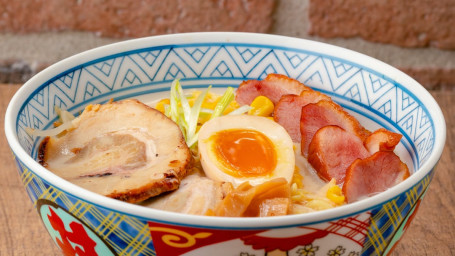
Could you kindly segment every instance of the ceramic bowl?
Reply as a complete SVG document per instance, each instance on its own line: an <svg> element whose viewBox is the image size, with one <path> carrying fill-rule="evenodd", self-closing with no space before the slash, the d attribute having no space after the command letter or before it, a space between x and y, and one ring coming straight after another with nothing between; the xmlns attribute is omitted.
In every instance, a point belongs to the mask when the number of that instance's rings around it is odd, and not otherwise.
<svg viewBox="0 0 455 256"><path fill-rule="evenodd" d="M57 63L39 73L22 86L10 102L5 119L6 136L17 163L18 173L33 204L52 238L66 255L82 252L103 255L234 255L242 256L279 255L384 255L390 252L412 220L434 174L434 169L441 155L445 139L445 122L438 104L421 85L400 71L378 60L343 48L307 40L263 34L213 32L166 35L132 40L105 46L75 55ZM105 102L110 99L139 98L166 94L172 81L179 77L184 88L238 86L242 80L263 78L270 73L278 73L290 76L317 90L327 94L360 120L365 127L372 130L381 126L404 135L396 151L411 171L412 175L402 183L370 198L336 208L313 213L265 218L235 218L195 216L157 210L122 202L93 193L68 182L48 171L36 161L40 137L31 137L25 132L26 127L48 130L56 119L55 105L77 114L88 104Z"/></svg>

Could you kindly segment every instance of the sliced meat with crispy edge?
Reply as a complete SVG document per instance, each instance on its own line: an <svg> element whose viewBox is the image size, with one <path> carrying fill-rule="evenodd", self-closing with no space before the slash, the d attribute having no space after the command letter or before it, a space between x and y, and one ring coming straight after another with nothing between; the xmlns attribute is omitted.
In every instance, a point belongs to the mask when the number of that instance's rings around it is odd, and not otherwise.
<svg viewBox="0 0 455 256"><path fill-rule="evenodd" d="M406 179L410 174L407 166L400 159L396 154L390 151L379 151L374 154L366 158L356 160L347 168L345 180L342 189L348 203L354 202L377 193L382 192Z"/></svg>
<svg viewBox="0 0 455 256"><path fill-rule="evenodd" d="M250 105L253 100L257 97L262 95L268 97L275 105L283 95L290 94L299 95L302 91L311 89L300 82L294 79L288 77L284 75L276 74L269 74L265 79L261 80L251 80L243 81L239 86L236 92L235 101L241 105Z"/></svg>
<svg viewBox="0 0 455 256"><path fill-rule="evenodd" d="M313 137L311 143L309 144L308 161L313 167L321 178L329 182L332 178L336 179L337 184L343 184L346 170L355 159L362 159L369 156L369 153L364 146L360 138L352 134L337 126L329 125L318 130Z"/></svg>
<svg viewBox="0 0 455 256"><path fill-rule="evenodd" d="M136 100L125 100L101 105L88 105L80 116L73 120L73 128L62 136L49 138L40 148L40 161L45 167L59 176L77 185L102 195L129 202L138 202L165 192L177 189L181 180L186 174L192 163L192 155L177 124L158 111Z"/></svg>
<svg viewBox="0 0 455 256"><path fill-rule="evenodd" d="M348 113L340 106L332 101L322 100L316 103L310 103L303 107L300 120L301 142L301 151L304 156L308 156L308 147L315 133L321 128L328 125L335 125L340 127L350 133L355 135L360 138L362 142L367 138L370 132L363 127L355 118Z"/></svg>
<svg viewBox="0 0 455 256"><path fill-rule="evenodd" d="M382 151L393 151L398 143L399 143L402 137L402 135L397 133L395 133L383 128L380 128L372 133L365 139L364 144L370 153L370 154L374 154L375 152Z"/></svg>
<svg viewBox="0 0 455 256"><path fill-rule="evenodd" d="M222 182L213 180L196 173L197 174L191 174L182 179L179 189L156 197L151 198L141 203L142 206L163 210L196 215L205 215L208 211L216 206L234 189L231 183L227 182Z"/></svg>
<svg viewBox="0 0 455 256"><path fill-rule="evenodd" d="M322 100L331 100L329 96L313 90L305 90L299 95L283 95L275 106L273 114L274 120L286 129L286 130L291 137L294 142L301 142L300 121L302 107L310 103L316 103Z"/></svg>

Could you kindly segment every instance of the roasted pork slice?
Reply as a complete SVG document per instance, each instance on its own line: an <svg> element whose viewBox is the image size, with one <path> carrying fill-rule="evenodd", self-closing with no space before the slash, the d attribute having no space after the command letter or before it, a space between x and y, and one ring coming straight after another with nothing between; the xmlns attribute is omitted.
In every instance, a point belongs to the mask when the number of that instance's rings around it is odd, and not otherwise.
<svg viewBox="0 0 455 256"><path fill-rule="evenodd" d="M353 134L348 132L337 126L330 125L322 128L317 131L309 144L308 161L313 167L321 178L329 182L332 178L336 179L337 184L342 184L344 181L346 170L355 159L362 159L369 156L369 152L365 148L361 139Z"/></svg>
<svg viewBox="0 0 455 256"><path fill-rule="evenodd" d="M353 202L372 195L376 193L382 192L406 179L410 174L407 166L400 159L397 155L390 151L379 151L369 157L362 159L355 160L349 167L346 172L346 175L342 190L348 202Z"/></svg>
<svg viewBox="0 0 455 256"><path fill-rule="evenodd" d="M387 130L383 128L380 128L372 133L365 139L364 144L370 153L370 154L374 154L375 152L382 151L393 151L398 143L399 143L402 137L402 135Z"/></svg>
<svg viewBox="0 0 455 256"><path fill-rule="evenodd" d="M236 92L235 100L241 105L250 105L253 100L257 97L262 95L268 97L275 105L282 96L288 94L292 94L299 95L303 90L312 90L300 82L294 79L288 77L284 75L276 74L269 74L265 79L261 80L251 80L243 81L239 86Z"/></svg>
<svg viewBox="0 0 455 256"><path fill-rule="evenodd" d="M328 125L335 125L360 138L362 142L367 138L370 132L363 127L355 118L348 113L339 105L332 101L321 100L318 102L305 105L302 110L300 121L301 143L301 151L304 156L308 156L308 147L315 133L321 128Z"/></svg>
<svg viewBox="0 0 455 256"><path fill-rule="evenodd" d="M312 90L305 90L299 95L283 95L275 106L273 114L274 120L286 129L286 130L291 137L294 142L301 142L300 121L302 107L310 103L316 103L322 100L332 100L328 96L319 92Z"/></svg>
<svg viewBox="0 0 455 256"><path fill-rule="evenodd" d="M40 161L45 167L59 176L77 185L102 195L129 202L138 202L165 192L177 189L182 178L186 176L192 162L192 156L178 125L158 111L136 100L123 100L125 101L112 102L101 105L88 105L81 115L72 121L72 128L60 136L46 138L40 146Z"/></svg>
<svg viewBox="0 0 455 256"><path fill-rule="evenodd" d="M151 198L141 203L141 205L152 208L157 209L188 214L199 215L204 215L211 209L215 208L226 196L229 193L233 190L232 183L215 181L197 174L191 174L184 178L181 182L179 189L160 196Z"/></svg>

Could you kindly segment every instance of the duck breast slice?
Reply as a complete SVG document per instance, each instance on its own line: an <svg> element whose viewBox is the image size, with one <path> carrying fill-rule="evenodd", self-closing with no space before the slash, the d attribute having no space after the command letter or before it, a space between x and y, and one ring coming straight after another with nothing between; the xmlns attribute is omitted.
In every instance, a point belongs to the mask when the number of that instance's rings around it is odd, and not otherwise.
<svg viewBox="0 0 455 256"><path fill-rule="evenodd" d="M342 190L348 202L353 202L372 195L376 193L382 192L406 179L410 175L407 165L403 163L397 155L390 151L379 151L374 154L364 159L355 160L349 167L346 172L346 175Z"/></svg>
<svg viewBox="0 0 455 256"><path fill-rule="evenodd" d="M302 107L310 103L316 103L322 100L331 100L330 97L319 92L312 90L305 90L299 95L283 95L275 106L273 114L274 120L286 129L286 130L291 137L294 142L301 142L300 121Z"/></svg>
<svg viewBox="0 0 455 256"><path fill-rule="evenodd" d="M308 147L315 133L321 128L328 125L335 125L340 127L346 131L360 138L362 142L371 133L363 127L355 118L348 113L339 105L332 101L320 100L319 102L308 104L302 108L300 123L301 139L301 151L304 156L307 156L308 151Z"/></svg>
<svg viewBox="0 0 455 256"><path fill-rule="evenodd" d="M342 184L344 181L346 170L355 159L362 159L369 156L369 152L365 148L360 138L352 134L337 126L328 125L318 130L315 134L309 146L308 157L308 161L313 167L321 178L329 182L333 178L335 178L337 184Z"/></svg>
<svg viewBox="0 0 455 256"><path fill-rule="evenodd" d="M250 105L253 100L257 97L262 95L269 98L275 105L283 95L290 94L299 95L302 91L311 89L300 82L294 79L288 77L284 75L276 74L269 74L265 79L261 80L251 80L243 81L239 86L236 92L235 100L241 105Z"/></svg>
<svg viewBox="0 0 455 256"><path fill-rule="evenodd" d="M397 133L392 132L383 128L380 128L372 133L365 139L364 144L370 153L370 154L374 154L375 152L382 151L393 151L400 141L402 137L402 135Z"/></svg>

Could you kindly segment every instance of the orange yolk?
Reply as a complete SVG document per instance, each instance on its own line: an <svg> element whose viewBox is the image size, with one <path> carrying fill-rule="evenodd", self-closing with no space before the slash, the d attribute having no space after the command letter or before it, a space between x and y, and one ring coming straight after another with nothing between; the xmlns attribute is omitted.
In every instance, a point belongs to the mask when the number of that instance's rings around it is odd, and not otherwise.
<svg viewBox="0 0 455 256"><path fill-rule="evenodd" d="M216 134L212 135L212 148L217 158L226 168L223 168L225 172L232 176L239 177L253 177L271 174L275 168L277 163L277 158L275 148L271 140L262 133L254 130L238 129L231 129L217 132Z"/></svg>

